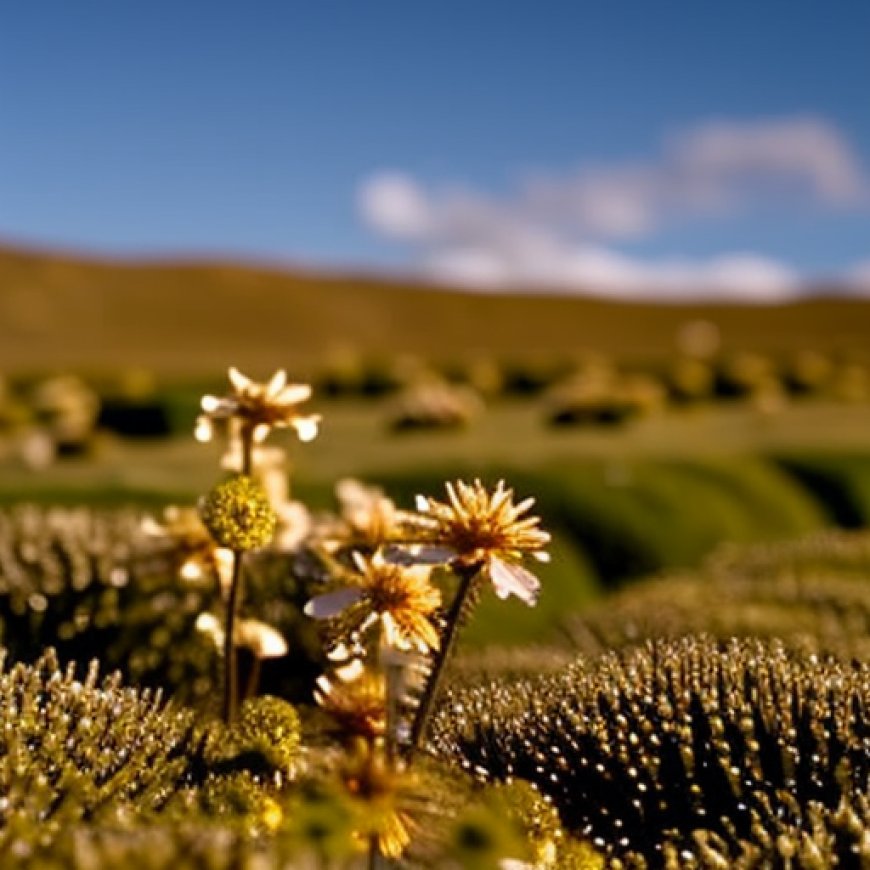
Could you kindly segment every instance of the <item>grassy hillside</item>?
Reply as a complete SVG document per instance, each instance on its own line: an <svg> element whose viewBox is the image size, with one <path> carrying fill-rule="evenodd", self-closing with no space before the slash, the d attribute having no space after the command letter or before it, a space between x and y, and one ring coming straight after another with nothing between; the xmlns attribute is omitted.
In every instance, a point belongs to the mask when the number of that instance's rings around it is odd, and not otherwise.
<svg viewBox="0 0 870 870"><path fill-rule="evenodd" d="M826 299L785 305L656 305L534 295L480 295L352 277L333 277L219 262L124 262L30 252L0 247L0 369L9 372L67 366L97 370L120 366L144 366L166 374L191 375L223 371L229 361L259 371L286 363L304 371L331 349L349 346L363 353L410 353L445 360L489 352L507 358L538 354L552 356L593 349L625 358L650 358L671 352L679 325L699 317L718 322L727 345L773 352L802 348L849 352L863 352L870 334L870 304L857 300Z"/></svg>

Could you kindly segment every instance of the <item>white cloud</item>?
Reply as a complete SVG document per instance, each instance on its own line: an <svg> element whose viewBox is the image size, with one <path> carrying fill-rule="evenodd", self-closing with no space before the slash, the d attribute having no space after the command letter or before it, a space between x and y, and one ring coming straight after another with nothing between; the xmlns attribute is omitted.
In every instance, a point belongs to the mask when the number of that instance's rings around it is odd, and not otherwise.
<svg viewBox="0 0 870 870"><path fill-rule="evenodd" d="M724 121L708 123L676 139L669 149L671 163L689 178L720 186L725 193L731 185L760 182L775 185L795 185L820 201L832 205L849 205L866 200L868 193L868 179L854 152L842 135L828 123L816 118L794 118L745 124Z"/></svg>
<svg viewBox="0 0 870 870"><path fill-rule="evenodd" d="M682 259L642 262L602 246L633 238L650 237L668 223L681 220L713 219L762 207L837 209L870 206L870 178L845 138L830 124L815 118L792 118L745 123L718 121L702 124L667 139L656 161L592 165L562 177L538 175L525 180L512 195L500 199L478 191L456 187L430 191L409 175L391 171L370 176L360 187L357 204L364 222L383 236L409 245L419 267L430 278L483 289L518 287L565 290L586 289L610 294L687 296L700 293L762 299L781 298L800 287L798 276L785 265L753 253L734 253L699 262Z"/></svg>
<svg viewBox="0 0 870 870"><path fill-rule="evenodd" d="M432 279L479 290L522 289L570 292L580 288L587 292L626 299L646 298L686 299L696 297L722 297L752 301L775 301L787 298L800 289L801 281L795 272L777 261L751 254L732 254L699 261L677 258L646 261L629 257L603 247L586 245L575 247L553 248L543 257L518 250L511 255L481 248L448 248L433 253L422 264L422 271Z"/></svg>
<svg viewBox="0 0 870 870"><path fill-rule="evenodd" d="M424 241L431 234L432 210L425 194L410 177L398 172L380 173L363 182L358 193L358 207L365 222L375 230L390 238L411 241Z"/></svg>
<svg viewBox="0 0 870 870"><path fill-rule="evenodd" d="M865 295L870 296L870 258L853 265L846 273L843 283L847 290L858 295Z"/></svg>

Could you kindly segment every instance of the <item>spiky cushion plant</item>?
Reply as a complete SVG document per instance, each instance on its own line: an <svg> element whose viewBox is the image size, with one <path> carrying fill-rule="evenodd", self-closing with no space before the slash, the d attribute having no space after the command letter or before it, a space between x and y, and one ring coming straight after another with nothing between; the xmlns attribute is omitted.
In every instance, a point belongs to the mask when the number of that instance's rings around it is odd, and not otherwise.
<svg viewBox="0 0 870 870"><path fill-rule="evenodd" d="M698 570L645 581L608 598L606 602L566 621L566 631L577 651L588 655L636 644L648 637L674 637L701 632L723 639L735 636L778 639L791 649L834 657L870 661L870 537L865 533L828 533L793 542L722 550Z"/></svg>
<svg viewBox="0 0 870 870"><path fill-rule="evenodd" d="M187 542L169 536L151 537L142 534L143 513L126 509L53 508L18 506L0 512L0 638L15 661L33 661L49 644L57 649L59 658L85 666L96 656L106 667L121 670L127 682L161 688L184 701L208 700L219 673L219 655L211 640L195 630L196 617L217 603L217 580L206 573L192 581L183 577L179 567L192 555ZM249 561L247 581L250 609L287 637L297 638L287 658L267 661L262 677L262 689L286 697L306 697L323 664L315 629L302 614L302 606L309 596L308 587L294 567L294 555L265 551Z"/></svg>
<svg viewBox="0 0 870 870"><path fill-rule="evenodd" d="M777 643L734 641L722 645L704 637L652 642L645 647L591 661L580 660L559 674L519 683L496 683L453 692L443 703L432 727L431 751L486 779L524 778L552 798L566 827L623 862L664 866L667 845L692 855L697 831L708 830L726 859L754 849L771 850L770 837L785 828L812 832L814 805L833 810L844 800L861 801L867 793L870 770L870 736L865 719L870 701L870 667L793 656Z"/></svg>
<svg viewBox="0 0 870 870"><path fill-rule="evenodd" d="M25 856L35 847L49 842L67 826L108 816L153 812L163 806L185 777L193 741L192 718L188 712L164 708L158 693L121 688L117 675L99 680L96 664L90 668L83 682L76 679L73 666L61 671L54 651L47 651L32 667L21 664L0 669L0 864Z"/></svg>
<svg viewBox="0 0 870 870"><path fill-rule="evenodd" d="M188 696L206 693L214 657L210 644L192 629L196 618L216 593L209 583L179 583L175 554L169 542L146 542L141 532L142 514L132 510L102 510L19 506L0 512L0 632L11 659L32 662L47 645L55 646L61 659L85 665L96 656L110 668L121 668L128 680L170 687L189 686Z"/></svg>

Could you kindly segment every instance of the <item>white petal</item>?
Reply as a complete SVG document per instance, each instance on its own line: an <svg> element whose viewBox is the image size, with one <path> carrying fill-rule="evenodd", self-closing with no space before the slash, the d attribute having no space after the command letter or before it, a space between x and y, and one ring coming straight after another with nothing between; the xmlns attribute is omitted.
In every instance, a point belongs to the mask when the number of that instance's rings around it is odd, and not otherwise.
<svg viewBox="0 0 870 870"><path fill-rule="evenodd" d="M373 612L368 614L368 615L359 626L360 633L364 633L378 622L381 620L381 614L377 612Z"/></svg>
<svg viewBox="0 0 870 870"><path fill-rule="evenodd" d="M206 413L214 413L222 405L222 400L216 396L210 395L204 395L201 399L200 404L201 410Z"/></svg>
<svg viewBox="0 0 870 870"><path fill-rule="evenodd" d="M346 644L340 642L326 653L328 659L335 661L347 660L350 655L350 650Z"/></svg>
<svg viewBox="0 0 870 870"><path fill-rule="evenodd" d="M304 384L290 384L283 387L279 395L275 396L281 404L290 405L299 404L309 399L312 394L312 389L310 385Z"/></svg>
<svg viewBox="0 0 870 870"><path fill-rule="evenodd" d="M396 648L401 648L402 643L402 639L395 622L390 613L384 613L381 618L384 629L384 636L388 646Z"/></svg>
<svg viewBox="0 0 870 870"><path fill-rule="evenodd" d="M324 675L320 675L316 680L316 687L313 693L316 701L320 704L330 695L332 686L328 678Z"/></svg>
<svg viewBox="0 0 870 870"><path fill-rule="evenodd" d="M522 566L505 562L497 558L491 558L489 568L490 577L498 597L505 600L511 594L515 595L528 605L533 607L536 603L540 587L540 581Z"/></svg>
<svg viewBox="0 0 870 870"><path fill-rule="evenodd" d="M267 385L266 390L267 395L271 397L277 396L285 387L287 380L287 375L285 369L278 369L273 375Z"/></svg>
<svg viewBox="0 0 870 870"><path fill-rule="evenodd" d="M504 481L500 479L491 499L490 508L493 512L497 511L505 502L509 500L512 494L511 490L506 490L504 487Z"/></svg>
<svg viewBox="0 0 870 870"><path fill-rule="evenodd" d="M312 441L318 436L320 416L309 416L307 417L295 417L291 424L296 431L299 440L305 443Z"/></svg>
<svg viewBox="0 0 870 870"><path fill-rule="evenodd" d="M310 600L304 607L305 614L316 619L325 619L334 617L350 606L358 602L364 596L359 588L346 587L338 590L320 595Z"/></svg>
<svg viewBox="0 0 870 870"><path fill-rule="evenodd" d="M206 443L210 441L213 435L213 427L210 419L205 416L199 416L196 421L194 432L194 436L196 440L202 443Z"/></svg>
<svg viewBox="0 0 870 870"><path fill-rule="evenodd" d="M349 664L335 669L335 674L342 682L349 682L358 678L364 672L364 665L361 659L354 659Z"/></svg>
<svg viewBox="0 0 870 870"><path fill-rule="evenodd" d="M428 512L429 508L429 501L427 497L417 494L415 501L417 510L422 513Z"/></svg>
<svg viewBox="0 0 870 870"><path fill-rule="evenodd" d="M203 612L198 615L195 624L195 629L208 633L221 629L221 625L217 618L212 614L208 612Z"/></svg>
<svg viewBox="0 0 870 870"><path fill-rule="evenodd" d="M545 551L536 551L531 554L533 558L542 563L549 563L551 559L550 553Z"/></svg>
<svg viewBox="0 0 870 870"><path fill-rule="evenodd" d="M253 439L255 443L260 443L264 442L268 435L271 428L266 424L260 424L255 426L253 432Z"/></svg>
<svg viewBox="0 0 870 870"><path fill-rule="evenodd" d="M252 381L235 367L230 367L228 371L228 376L232 385L237 392L243 392L252 385Z"/></svg>
<svg viewBox="0 0 870 870"><path fill-rule="evenodd" d="M202 578L202 569L200 565L194 561L186 561L181 567L180 572L179 572L182 579L190 581L196 581Z"/></svg>
<svg viewBox="0 0 870 870"><path fill-rule="evenodd" d="M210 638L215 645L220 651L223 648L225 635L223 627L214 615L207 612L202 612L197 618L195 625L195 629Z"/></svg>
<svg viewBox="0 0 870 870"><path fill-rule="evenodd" d="M252 650L256 656L263 659L284 657L288 651L288 645L282 634L267 624L255 619L245 619L238 623L236 638L237 643Z"/></svg>
<svg viewBox="0 0 870 870"><path fill-rule="evenodd" d="M140 531L144 534L150 537L163 537L167 535L166 529L161 525L152 516L145 516L140 523Z"/></svg>

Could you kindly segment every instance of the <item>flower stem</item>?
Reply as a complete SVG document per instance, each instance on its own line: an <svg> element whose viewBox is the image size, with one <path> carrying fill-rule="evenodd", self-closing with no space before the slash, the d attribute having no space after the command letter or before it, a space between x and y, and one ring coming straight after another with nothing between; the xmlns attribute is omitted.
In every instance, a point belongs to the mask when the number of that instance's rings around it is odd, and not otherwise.
<svg viewBox="0 0 870 870"><path fill-rule="evenodd" d="M467 566L459 566L454 569L460 580L459 585L446 618L446 623L439 650L435 660L413 722L410 746L407 753L409 757L419 750L425 737L426 729L440 686L446 664L452 653L456 640L463 610L474 580L482 567L478 564Z"/></svg>
<svg viewBox="0 0 870 870"><path fill-rule="evenodd" d="M232 573L227 607L224 643L224 682L223 715L224 720L228 725L234 720L237 710L239 697L238 682L238 663L235 646L235 625L240 604L242 589L242 566L243 552L233 550ZM253 455L253 430L250 426L243 424L240 434L241 442L242 474L251 475Z"/></svg>
<svg viewBox="0 0 870 870"><path fill-rule="evenodd" d="M235 716L238 700L238 665L235 646L235 625L241 596L242 576L241 572L243 553L239 551L233 551L232 575L226 614L226 621L224 643L224 682L223 715L224 720L228 725L232 722Z"/></svg>
<svg viewBox="0 0 870 870"><path fill-rule="evenodd" d="M250 476L252 472L254 433L253 428L247 424L243 424L240 431L241 447L241 472L243 475Z"/></svg>

